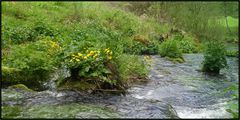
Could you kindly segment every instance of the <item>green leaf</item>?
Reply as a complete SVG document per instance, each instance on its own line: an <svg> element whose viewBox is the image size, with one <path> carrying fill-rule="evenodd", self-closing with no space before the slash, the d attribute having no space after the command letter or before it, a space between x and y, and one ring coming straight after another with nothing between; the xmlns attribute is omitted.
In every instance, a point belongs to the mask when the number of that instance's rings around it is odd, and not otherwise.
<svg viewBox="0 0 240 120"><path fill-rule="evenodd" d="M88 67L85 67L85 72L88 72L91 67L90 66L86 66Z"/></svg>

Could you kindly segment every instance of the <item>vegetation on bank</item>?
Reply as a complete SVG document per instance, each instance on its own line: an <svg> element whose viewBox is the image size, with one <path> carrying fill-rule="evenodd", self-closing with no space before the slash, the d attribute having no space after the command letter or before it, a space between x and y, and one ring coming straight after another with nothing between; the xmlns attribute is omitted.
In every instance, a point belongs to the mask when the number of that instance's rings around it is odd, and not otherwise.
<svg viewBox="0 0 240 120"><path fill-rule="evenodd" d="M204 55L203 67L203 71L208 72L219 73L221 69L227 66L227 62L225 54L225 45L224 47L223 43L212 41L208 43L207 42L206 49Z"/></svg>
<svg viewBox="0 0 240 120"><path fill-rule="evenodd" d="M56 81L59 89L96 90L110 90L123 91L132 84L145 78L148 72L142 60L139 59L138 55L159 55L172 61L180 63L184 62L183 53L191 53L204 52L204 58L202 70L206 72L211 72L218 73L223 68L227 66L226 57L238 56L238 51L226 51L222 42L238 43L238 21L236 13L236 5L231 3L223 2L209 4L196 2L184 3L153 2L146 4L141 2L137 3L128 2L111 4L98 2L6 2L2 2L2 81L4 87L16 84L23 84L34 90L44 90L43 84L49 81L51 76L56 70L66 68L70 72L70 76ZM227 110L235 115L235 111Z"/></svg>
<svg viewBox="0 0 240 120"><path fill-rule="evenodd" d="M147 73L146 68L141 60L136 55L146 55L159 54L163 57L176 62L184 62L182 55L184 53L194 53L203 51L203 43L207 40L215 41L213 39L225 40L220 33L224 33L220 27L232 27L231 31L235 31L236 23L235 18L229 17L229 26L224 25L223 18L219 19L219 24L214 23L216 19L213 19L214 14L207 14L207 18L202 19L204 10L199 13L195 11L188 11L187 14L182 14L185 10L195 5L194 3L186 4L158 3L143 5L141 9L133 8L138 6L138 3L129 3L124 6L116 7L117 3L113 5L99 2L83 2L79 3L69 2L27 2L4 2L2 10L2 41L3 54L2 58L3 62L3 81L5 85L20 83L35 87L40 86L45 82L49 81L49 77L53 74L56 69L61 69L65 67L70 71L71 77L57 82L60 84L69 81L80 81L92 84L96 84L98 89L125 89L133 81L132 78L144 78ZM205 57L203 68L206 71L217 71L225 66L224 57L225 53L229 56L233 56L234 52L223 52L221 46L214 46L217 50L208 48ZM222 51L218 56L212 55L218 50ZM172 22L167 22L162 19L164 17ZM164 16L163 11L165 11L168 17ZM178 11L179 15L171 11ZM201 4L199 8L205 7ZM170 8L161 7L165 5ZM179 6L184 8L179 10ZM189 18L194 16L196 19ZM217 69L215 67L220 65ZM187 23L193 23L192 25Z"/></svg>

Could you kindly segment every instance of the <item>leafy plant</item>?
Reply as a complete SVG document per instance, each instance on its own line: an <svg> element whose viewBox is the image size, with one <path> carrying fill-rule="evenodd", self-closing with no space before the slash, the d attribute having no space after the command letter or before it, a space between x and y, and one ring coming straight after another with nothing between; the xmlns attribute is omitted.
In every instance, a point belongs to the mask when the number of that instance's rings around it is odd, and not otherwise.
<svg viewBox="0 0 240 120"><path fill-rule="evenodd" d="M179 49L184 53L196 53L197 52L196 43L195 45L193 39L188 36L184 36L183 38L179 39L178 38Z"/></svg>
<svg viewBox="0 0 240 120"><path fill-rule="evenodd" d="M239 114L238 102L239 98L238 88L238 84L234 84L228 87L224 90L225 93L230 92L232 92L231 97L231 98L228 102L226 111L230 113L231 113L232 117L234 118L238 118Z"/></svg>
<svg viewBox="0 0 240 120"><path fill-rule="evenodd" d="M172 58L182 58L182 53L178 46L177 41L173 40L169 39L171 40L167 40L163 42L160 46L160 50L159 51L161 56L164 57L166 56Z"/></svg>
<svg viewBox="0 0 240 120"><path fill-rule="evenodd" d="M32 33L32 29L31 26L26 25L22 26L13 27L5 26L4 24L3 30L4 28L3 33L3 37L4 45L13 44L18 44L23 43L27 41L34 41Z"/></svg>
<svg viewBox="0 0 240 120"><path fill-rule="evenodd" d="M225 47L222 43L215 41L211 41L206 44L206 48L204 54L203 68L202 69L203 71L208 72L219 73L220 69L221 69L227 66L227 62L225 56Z"/></svg>
<svg viewBox="0 0 240 120"><path fill-rule="evenodd" d="M108 77L111 73L106 66L105 66L107 62L110 62L113 58L112 54L113 54L111 50L108 48L104 50L95 50L88 48L83 48L85 49L78 52L72 53L66 57L65 62L65 63L70 70L72 79L75 80L76 80L80 77L85 78L96 78L100 80L101 81L106 82L111 84L115 84L114 80L109 80Z"/></svg>
<svg viewBox="0 0 240 120"><path fill-rule="evenodd" d="M122 54L116 61L119 71L119 74L124 84L124 85L128 85L132 82L136 82L133 80L138 80L136 79L132 79L130 78L134 77L138 78L145 77L147 73L148 72L146 67L143 62L138 59L138 56L125 54ZM127 61L129 62L126 62Z"/></svg>
<svg viewBox="0 0 240 120"><path fill-rule="evenodd" d="M57 63L53 51L58 51L58 47L60 50L60 46L56 47L58 43L50 44L49 45L47 41L40 41L36 43L27 44L23 45L15 46L12 48L10 53L5 56L4 57L3 61L3 65L7 67L8 68L13 69L17 72L13 73L6 72L6 74L4 74L3 78L6 84L10 84L21 83L31 86L37 86L37 87L41 86L42 82L44 82L48 80L50 75L56 67ZM49 43L53 42L49 41Z"/></svg>
<svg viewBox="0 0 240 120"><path fill-rule="evenodd" d="M236 50L227 50L226 52L226 56L231 57L237 57L238 55L238 51Z"/></svg>

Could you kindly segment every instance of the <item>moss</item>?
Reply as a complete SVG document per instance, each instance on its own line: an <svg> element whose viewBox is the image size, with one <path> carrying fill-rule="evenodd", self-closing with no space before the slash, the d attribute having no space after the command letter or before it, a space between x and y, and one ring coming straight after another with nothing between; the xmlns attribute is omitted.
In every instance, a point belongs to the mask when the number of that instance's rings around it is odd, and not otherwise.
<svg viewBox="0 0 240 120"><path fill-rule="evenodd" d="M164 57L167 59L175 63L182 63L186 61L182 58L176 58Z"/></svg>
<svg viewBox="0 0 240 120"><path fill-rule="evenodd" d="M16 118L20 117L22 110L23 109L19 106L4 106L0 107L2 108L2 118Z"/></svg>
<svg viewBox="0 0 240 120"><path fill-rule="evenodd" d="M3 87L7 87L13 85L19 84L23 84L34 90L42 90L43 88L42 84L38 77L33 75L33 74L28 73L16 68L12 68L4 66L2 68L2 82Z"/></svg>
<svg viewBox="0 0 240 120"><path fill-rule="evenodd" d="M23 84L15 84L17 85L10 86L7 88L20 89L26 91L32 92L33 90L28 88L28 87Z"/></svg>
<svg viewBox="0 0 240 120"><path fill-rule="evenodd" d="M3 83L7 83L11 84L9 83L15 84L13 83L17 83L20 81L16 78L19 78L20 74L20 72L21 70L15 68L11 68L4 66L2 66L2 81Z"/></svg>
<svg viewBox="0 0 240 120"><path fill-rule="evenodd" d="M3 118L118 118L121 116L109 109L104 108L100 106L91 104L84 104L70 103L72 104L56 105L35 105L30 107L14 106L6 106L2 107Z"/></svg>
<svg viewBox="0 0 240 120"><path fill-rule="evenodd" d="M47 105L43 105L35 106L27 110L26 113L28 113L26 117L33 118L105 118L118 117L119 115L109 110L103 108L99 106L88 104L80 104L72 103L74 104L60 105L53 105L51 106Z"/></svg>
<svg viewBox="0 0 240 120"><path fill-rule="evenodd" d="M97 85L93 83L89 83L85 81L71 81L70 80L66 81L67 82L60 84L62 85L59 85L58 89L61 90L66 89L70 89L73 90L71 89L78 90L93 90L97 88Z"/></svg>

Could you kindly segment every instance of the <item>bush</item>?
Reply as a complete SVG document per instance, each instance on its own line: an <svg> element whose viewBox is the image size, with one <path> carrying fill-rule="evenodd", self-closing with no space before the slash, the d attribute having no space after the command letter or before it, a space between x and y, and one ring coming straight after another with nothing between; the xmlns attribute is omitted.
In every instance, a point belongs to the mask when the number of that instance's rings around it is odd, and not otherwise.
<svg viewBox="0 0 240 120"><path fill-rule="evenodd" d="M159 51L161 56L164 57L166 56L172 58L181 58L183 59L181 50L180 50L178 45L177 42L178 41L172 40L168 40L164 41L160 46L160 50Z"/></svg>
<svg viewBox="0 0 240 120"><path fill-rule="evenodd" d="M53 44L48 44L47 42L39 41L40 42L28 44L15 46L12 48L10 54L4 56L3 61L3 65L7 67L4 69L3 76L3 83L9 85L19 83L25 84L29 87L34 88L32 89L37 89L42 87L42 83L47 81L49 79L50 75L55 69L56 63L57 63L52 51L56 51L58 50L56 46L57 43Z"/></svg>
<svg viewBox="0 0 240 120"><path fill-rule="evenodd" d="M31 26L27 25L22 26L12 27L11 28L8 26L3 25L3 26L2 30L3 29L2 33L3 37L3 42L4 48L6 44L7 45L18 44L23 43L27 41L34 41L33 37L32 30Z"/></svg>
<svg viewBox="0 0 240 120"><path fill-rule="evenodd" d="M124 46L124 53L132 54L137 55L151 55L158 54L158 49L159 51L158 44L151 43L147 44L139 43L141 42L136 42L134 41L132 46L128 44Z"/></svg>
<svg viewBox="0 0 240 120"><path fill-rule="evenodd" d="M43 38L39 38L42 37L44 38L46 36L53 37L57 35L57 31L55 30L47 24L42 22L35 22L32 26L32 24L21 25L17 26L8 26L8 25L4 23L3 26L2 30L3 40L3 44L5 48L7 46L5 45L10 45L19 44L27 42L33 42L38 40Z"/></svg>
<svg viewBox="0 0 240 120"><path fill-rule="evenodd" d="M119 70L119 74L121 78L123 83L125 84L123 85L130 85L128 84L132 83L136 82L137 79L134 79L134 77L137 78L145 77L147 73L147 71L146 67L143 62L139 60L138 56L132 55L123 54L120 56L119 57L116 62L117 64L117 66Z"/></svg>
<svg viewBox="0 0 240 120"><path fill-rule="evenodd" d="M184 36L184 38L182 38L182 39L178 41L179 45L179 49L183 52L181 53L194 53L198 52L197 47L193 40L193 39L188 36Z"/></svg>
<svg viewBox="0 0 240 120"><path fill-rule="evenodd" d="M89 79L93 82L92 83L98 84L100 87L104 84L108 84L111 86L112 86L116 85L117 81L113 76L114 76L114 71L110 66L114 63L112 62L113 56L113 52L108 48L107 48L103 50L99 50L92 48L84 48L72 53L66 56L64 64L70 69L71 77L71 81L83 81Z"/></svg>
<svg viewBox="0 0 240 120"><path fill-rule="evenodd" d="M55 30L54 32L54 30L49 24L43 23L45 22L38 20L40 21L35 22L33 28L33 32L35 33L33 33L35 37L39 36L40 35L48 36L52 37L56 35L57 34Z"/></svg>
<svg viewBox="0 0 240 120"><path fill-rule="evenodd" d="M204 54L203 68L202 69L203 71L208 72L219 73L220 69L223 68L227 66L227 62L225 56L225 45L224 47L223 43L218 42L214 41L210 41L212 42L207 43L206 48Z"/></svg>

